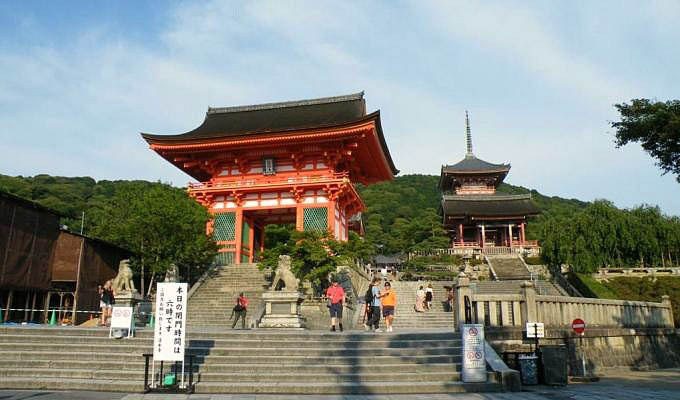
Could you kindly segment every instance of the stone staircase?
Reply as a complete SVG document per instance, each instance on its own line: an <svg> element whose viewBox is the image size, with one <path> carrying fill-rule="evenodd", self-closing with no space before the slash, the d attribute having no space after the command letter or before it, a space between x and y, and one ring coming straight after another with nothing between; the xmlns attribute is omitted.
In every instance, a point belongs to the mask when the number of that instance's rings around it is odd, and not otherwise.
<svg viewBox="0 0 680 400"><path fill-rule="evenodd" d="M506 280L531 280L531 274L519 255L511 254L513 255L492 255L486 256L486 260L495 272L497 280L505 281Z"/></svg>
<svg viewBox="0 0 680 400"><path fill-rule="evenodd" d="M195 355L196 393L255 394L374 394L443 393L503 390L496 374L489 371L487 384L468 384L460 382L461 345L459 335L452 332L382 333L336 333L300 331L288 332L260 329L240 331L188 331L188 352ZM152 330L140 330L133 339L108 339L108 329L97 328L27 327L0 327L0 389L96 390L100 391L139 392L143 390L144 366L142 354L152 352Z"/></svg>
<svg viewBox="0 0 680 400"><path fill-rule="evenodd" d="M270 273L258 270L257 264L234 264L225 266L220 266L213 270L188 300L188 319L187 324L192 327L223 327L231 326L229 319L239 293L243 292L249 301L248 314L248 319L252 321L262 305L262 293L268 289L270 285L269 277Z"/></svg>
<svg viewBox="0 0 680 400"><path fill-rule="evenodd" d="M422 313L415 312L415 298L416 292L420 286L426 287L427 283L419 282L397 281L392 281L391 284L397 298L397 306L393 326L394 331L413 330L442 329L453 331L455 325L454 314L446 309L445 302L447 299L447 292L444 285L452 286L450 282L433 282L433 293L432 310ZM381 327L384 328L384 320L381 316Z"/></svg>

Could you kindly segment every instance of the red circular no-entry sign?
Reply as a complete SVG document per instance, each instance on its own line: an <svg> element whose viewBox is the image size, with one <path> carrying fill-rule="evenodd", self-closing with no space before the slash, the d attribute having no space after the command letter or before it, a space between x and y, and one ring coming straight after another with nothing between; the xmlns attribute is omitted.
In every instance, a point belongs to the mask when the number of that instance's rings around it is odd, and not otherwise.
<svg viewBox="0 0 680 400"><path fill-rule="evenodd" d="M574 332L578 334L582 334L585 330L586 325L584 321L578 318L572 321L572 328Z"/></svg>

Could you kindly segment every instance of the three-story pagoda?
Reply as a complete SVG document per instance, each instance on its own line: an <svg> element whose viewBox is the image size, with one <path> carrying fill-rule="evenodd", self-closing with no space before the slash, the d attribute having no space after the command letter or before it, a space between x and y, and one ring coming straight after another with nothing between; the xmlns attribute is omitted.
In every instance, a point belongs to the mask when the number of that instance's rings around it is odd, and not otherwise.
<svg viewBox="0 0 680 400"><path fill-rule="evenodd" d="M527 221L530 217L540 214L539 210L532 200L530 194L514 195L499 194L496 190L510 171L510 164L493 164L480 159L473 154L471 134L468 115L466 111L466 144L467 150L464 159L455 164L442 166L439 185L442 196L440 210L445 228L451 233L453 248L482 248L492 246L517 247L537 247L536 241L526 241L525 230Z"/></svg>

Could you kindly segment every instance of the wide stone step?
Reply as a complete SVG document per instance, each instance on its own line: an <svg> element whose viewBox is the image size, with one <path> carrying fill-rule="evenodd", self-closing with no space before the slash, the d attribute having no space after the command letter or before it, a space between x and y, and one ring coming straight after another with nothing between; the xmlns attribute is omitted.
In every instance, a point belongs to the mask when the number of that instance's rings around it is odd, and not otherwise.
<svg viewBox="0 0 680 400"><path fill-rule="evenodd" d="M495 376L489 375L489 383L484 384L468 383L453 380L426 382L400 382L396 381L378 382L312 382L308 381L298 382L289 382L253 384L248 382L223 384L224 383L201 382L196 385L196 394L224 393L235 394L258 394L315 395L342 394L346 395L359 394L419 394L500 391L503 387L495 381Z"/></svg>
<svg viewBox="0 0 680 400"><path fill-rule="evenodd" d="M89 368L87 369L65 368L12 368L0 367L0 376L3 378L0 383L1 388L5 377L32 377L38 379L46 377L53 378L101 379L105 379L142 382L144 379L144 367L141 365L134 370L122 370L110 369L106 370Z"/></svg>
<svg viewBox="0 0 680 400"><path fill-rule="evenodd" d="M208 339L189 339L186 340L189 347L223 349L244 348L268 348L272 347L297 349L302 348L346 349L387 348L399 349L404 348L443 348L460 347L462 342L458 339L444 340L422 340L418 341L406 340L365 341L357 340L350 341L342 340L335 341L325 340L288 340L284 342L262 340ZM104 337L58 336L53 337L30 335L0 335L0 346L4 343L13 343L55 345L63 344L76 346L80 344L106 346L113 348L127 348L131 344L144 348L152 346L153 341L151 338L127 340L115 340Z"/></svg>
<svg viewBox="0 0 680 400"><path fill-rule="evenodd" d="M315 348L305 347L301 348L271 347L239 347L225 348L192 346L187 349L187 353L205 357L224 356L248 356L256 352L258 357L269 356L276 358L291 356L322 357L337 357L346 356L361 357L384 356L388 357L411 356L444 355L460 352L460 347L441 347L421 348L413 347L391 348L368 347L358 348L351 347L341 348ZM87 344L61 344L59 350L69 352L79 352L87 354L92 352L114 354L141 354L152 351L152 346L143 345L114 346L103 344L99 345ZM0 353L10 350L16 352L47 352L54 349L54 345L35 343L24 344L18 343L0 343Z"/></svg>
<svg viewBox="0 0 680 400"><path fill-rule="evenodd" d="M248 362L260 364L274 364L283 363L297 365L303 365L311 363L331 365L335 364L356 365L360 364L375 365L382 363L402 364L417 363L461 363L461 355L406 355L402 354L373 356L369 355L345 356L339 351L340 355L299 355L291 356L261 355L257 355L248 355ZM141 353L103 353L94 355L86 353L72 353L62 352L58 351L35 351L31 352L15 351L2 351L3 360L50 360L54 359L71 360L88 360L94 363L102 361L114 361L125 362L130 359L142 358ZM211 363L222 364L237 364L243 361L243 356L199 355L193 359L198 364L207 364Z"/></svg>
<svg viewBox="0 0 680 400"><path fill-rule="evenodd" d="M260 374L274 374L282 372L308 375L314 373L415 373L426 372L455 373L461 370L459 363L405 364L386 364L372 365L336 364L326 365L308 364L298 365L282 363L272 364L249 364L240 362L233 364L219 364L215 363L201 364L194 364L194 373L231 373L235 371L256 376ZM96 362L77 360L4 360L0 368L7 372L0 372L0 376L21 376L27 373L11 374L16 370L52 370L56 371L85 370L94 372L109 371L124 371L132 373L142 373L144 366L143 357L129 359L125 362L103 361Z"/></svg>
<svg viewBox="0 0 680 400"><path fill-rule="evenodd" d="M452 371L436 372L424 372L424 371L401 373L393 372L385 372L381 373L369 372L342 373L333 371L322 373L308 373L304 374L296 373L286 373L273 373L271 374L259 373L257 375L249 373L200 373L199 382L205 383L210 382L242 382L265 383L288 382L338 383L345 382L384 382L395 381L399 382L448 381L452 380L456 381L460 380L460 373Z"/></svg>
<svg viewBox="0 0 680 400"><path fill-rule="evenodd" d="M320 382L384 382L394 380L401 382L441 381L460 380L460 372L452 370L434 372L424 371L402 372L386 371L381 373L377 372L364 371L351 373L339 372L331 368L326 368L321 371L298 373L285 372L264 373L257 370L257 373L241 371L237 364L230 367L242 372L237 373L229 372L194 372L194 382L250 382L265 383L288 382L303 382L307 381ZM130 370L59 369L53 368L22 368L16 369L0 368L0 377L32 377L36 379L47 378L92 379L105 379L123 381L144 381L144 369Z"/></svg>
<svg viewBox="0 0 680 400"><path fill-rule="evenodd" d="M55 377L51 378L21 377L5 377L0 382L0 388L7 390L15 389L26 390L67 390L69 391L80 390L110 392L120 392L137 393L143 391L143 381L112 380L108 379L72 378Z"/></svg>
<svg viewBox="0 0 680 400"><path fill-rule="evenodd" d="M294 395L315 394L319 395L340 394L416 394L500 391L503 387L495 381L495 375L489 373L489 379L487 384L465 383L456 380L424 382L400 382L396 381L370 382L311 382L307 380L299 382L276 382L272 383L242 382L198 382L195 388L197 394L279 394ZM93 390L107 392L138 392L142 391L143 382L103 379L8 377L3 379L1 383L3 389L48 390Z"/></svg>
<svg viewBox="0 0 680 400"><path fill-rule="evenodd" d="M222 339L239 340L257 340L264 341L269 340L281 343L292 340L303 341L313 340L335 342L350 342L355 341L368 342L372 341L386 343L392 341L399 341L410 340L416 342L424 340L460 340L459 335L453 332L432 331L414 332L403 332L378 336L357 332L347 332L343 334L320 331L285 331L264 329L250 330L229 330L217 329L213 331L203 331L193 330L189 327L187 333L187 339L214 340ZM13 335L43 335L52 337L63 336L109 337L109 328L36 327L0 327L0 336L8 334ZM135 339L122 339L116 342L134 341L143 338L153 338L153 330L145 328L135 332Z"/></svg>

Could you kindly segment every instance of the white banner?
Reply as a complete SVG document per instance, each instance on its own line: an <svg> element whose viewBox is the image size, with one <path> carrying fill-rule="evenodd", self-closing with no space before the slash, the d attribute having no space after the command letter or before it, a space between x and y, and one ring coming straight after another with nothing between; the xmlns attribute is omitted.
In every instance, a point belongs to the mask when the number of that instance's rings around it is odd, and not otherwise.
<svg viewBox="0 0 680 400"><path fill-rule="evenodd" d="M131 329L132 327L133 307L122 307L114 306L112 312L110 328Z"/></svg>
<svg viewBox="0 0 680 400"><path fill-rule="evenodd" d="M154 331L154 361L183 361L185 352L186 317L187 305L187 297L188 287L187 283L158 283L156 295L156 318Z"/></svg>
<svg viewBox="0 0 680 400"><path fill-rule="evenodd" d="M463 349L463 355L462 376L463 382L487 382L487 373L484 348L484 326L480 324L465 324L462 329Z"/></svg>

